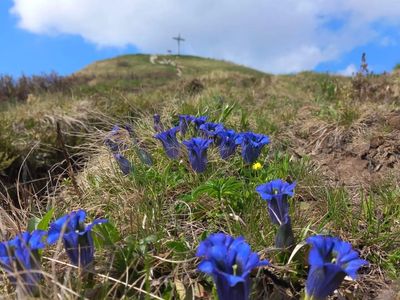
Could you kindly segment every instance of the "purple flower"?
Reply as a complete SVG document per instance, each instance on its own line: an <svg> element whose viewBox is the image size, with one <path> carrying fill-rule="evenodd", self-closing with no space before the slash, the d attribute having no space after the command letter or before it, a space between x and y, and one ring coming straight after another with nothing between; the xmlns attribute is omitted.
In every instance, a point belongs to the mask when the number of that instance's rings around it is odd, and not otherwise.
<svg viewBox="0 0 400 300"><path fill-rule="evenodd" d="M252 252L250 247L246 242L243 237L234 238L228 235L221 233L211 234L211 235L201 242L197 249L196 256L204 258L197 268L202 272L211 275L216 285L218 296L220 300L245 300L249 299L251 288L250 274L253 269L260 266L264 266L268 265L268 260L262 260L261 262L257 253Z"/></svg>
<svg viewBox="0 0 400 300"><path fill-rule="evenodd" d="M189 115L179 115L179 125L180 131L182 135L185 135L189 126L189 125L195 118L195 116Z"/></svg>
<svg viewBox="0 0 400 300"><path fill-rule="evenodd" d="M117 153L113 155L117 162L123 174L126 175L130 174L132 171L132 167L131 162L127 159L121 154L119 153Z"/></svg>
<svg viewBox="0 0 400 300"><path fill-rule="evenodd" d="M311 265L306 284L306 293L308 297L317 300L325 299L335 291L339 287L346 275L350 276L351 278L356 279L358 269L362 266L368 264L368 262L360 258L357 252L353 250L351 244L343 241L335 237L317 235L308 238L306 242L312 246L309 255L309 264Z"/></svg>
<svg viewBox="0 0 400 300"><path fill-rule="evenodd" d="M90 265L94 258L94 244L91 231L93 226L107 222L109 221L105 219L96 219L90 224L86 226L84 222L86 217L86 212L83 210L77 210L58 219L51 224L48 233L48 243L51 244L55 243L61 238L62 238L66 251L70 259L73 264L84 268Z"/></svg>
<svg viewBox="0 0 400 300"><path fill-rule="evenodd" d="M127 149L128 148L128 144L130 140L130 136L133 132L131 126L129 125L123 125L125 126L121 127L118 125L114 125L112 129L105 139L104 144L109 148L112 153L116 153Z"/></svg>
<svg viewBox="0 0 400 300"><path fill-rule="evenodd" d="M288 218L289 210L288 196L292 197L294 193L293 190L296 185L296 182L290 184L280 179L276 179L256 187L256 190L259 194L263 200L267 200L270 217L272 222L280 225L286 223Z"/></svg>
<svg viewBox="0 0 400 300"><path fill-rule="evenodd" d="M242 157L246 163L252 163L256 161L260 154L263 147L270 143L269 137L265 135L253 133L254 132L247 132L245 133L241 133L237 139L236 138L236 143L241 145L242 149Z"/></svg>
<svg viewBox="0 0 400 300"><path fill-rule="evenodd" d="M234 130L224 130L218 132L217 135L219 138L219 146L220 154L222 159L226 159L230 156L234 154L237 147L237 145L236 140L238 136L235 132Z"/></svg>
<svg viewBox="0 0 400 300"><path fill-rule="evenodd" d="M200 124L199 130L203 133L206 138L211 138L215 137L218 133L224 130L224 126L222 124L218 123L215 123L207 122L201 125Z"/></svg>
<svg viewBox="0 0 400 300"><path fill-rule="evenodd" d="M156 114L154 114L153 117L153 127L156 132L160 132L164 131L164 128L162 122L161 124L161 120L160 115Z"/></svg>
<svg viewBox="0 0 400 300"><path fill-rule="evenodd" d="M259 194L263 200L267 200L269 213L272 223L280 225L286 223L289 217L289 209L288 196L292 197L294 194L293 188L294 189L296 185L296 182L290 184L280 179L276 179L256 187L256 190Z"/></svg>
<svg viewBox="0 0 400 300"><path fill-rule="evenodd" d="M41 278L40 269L40 257L39 250L44 248L43 238L46 234L46 232L41 230L36 230L31 233L29 232L23 232L13 239L12 240L0 243L0 267L2 267L6 273L11 283L16 286L20 286L22 291L31 296L34 296L38 294L38 285Z"/></svg>
<svg viewBox="0 0 400 300"><path fill-rule="evenodd" d="M197 137L195 138L190 139L192 140L183 141L183 144L187 147L189 154L189 160L192 168L195 172L200 173L204 172L206 168L207 162L207 150L212 141Z"/></svg>
<svg viewBox="0 0 400 300"><path fill-rule="evenodd" d="M194 117L194 119L192 121L196 126L198 128L207 121L208 117L206 116L200 116L198 117Z"/></svg>
<svg viewBox="0 0 400 300"><path fill-rule="evenodd" d="M258 192L262 199L267 201L269 214L270 216L271 222L280 226L276 237L275 244L277 248L284 248L292 246L294 243L294 239L289 212L289 207L288 196L292 197L294 193L293 189L295 188L296 182L290 184L280 179L276 179L256 187L256 191Z"/></svg>
<svg viewBox="0 0 400 300"><path fill-rule="evenodd" d="M172 159L176 159L180 154L180 145L176 137L176 133L179 131L179 127L174 127L166 131L159 133L154 136L156 139L160 140L165 150L167 156Z"/></svg>

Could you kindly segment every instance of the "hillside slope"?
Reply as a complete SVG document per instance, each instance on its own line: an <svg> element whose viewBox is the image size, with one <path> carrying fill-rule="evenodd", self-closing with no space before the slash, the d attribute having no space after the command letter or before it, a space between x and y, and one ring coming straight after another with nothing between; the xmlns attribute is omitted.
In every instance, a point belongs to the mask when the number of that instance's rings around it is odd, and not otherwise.
<svg viewBox="0 0 400 300"><path fill-rule="evenodd" d="M257 185L277 178L297 184L290 210L296 244L313 234L330 234L350 242L370 265L361 269L358 282L345 280L339 293L344 296L375 298L384 293L393 297L399 279L400 193L399 183L400 137L399 76L395 74L378 76L370 75L351 78L306 72L295 75L270 75L230 63L196 57L130 55L93 63L74 75L74 84L68 93L42 93L31 95L28 102L4 105L0 115L0 178L6 185L7 191L1 190L3 205L0 216L5 221L1 229L10 237L26 226L31 217L42 217L47 209L54 208L56 217L77 209L86 209L91 220L96 217L108 218L111 225L95 232L105 240L96 239L97 250L93 281L84 286L72 278L65 284L69 288L55 287L51 280L61 281L65 273L76 271L64 263L68 260L52 248L46 250L47 264L43 267L51 274L42 287L42 296L56 297L57 291L73 299L77 294L92 298L150 297L159 299L212 298L212 283L196 271L197 260L193 260L198 244L210 233L221 231L236 236L242 235L262 258L267 258L272 262L267 271L254 274L253 295L258 300L273 294L277 297L300 298L307 274L306 252L303 246L289 262L290 250L281 252L273 246L276 229L267 212L266 205L255 191ZM272 142L262 150L257 166L243 162L238 147L231 159L221 159L218 146L209 146L207 170L201 174L194 172L183 146L179 159L169 159L165 154L160 142L154 138L153 116L159 113L164 129L179 125L179 114L204 116L238 132L254 132L268 135ZM129 160L133 170L124 177L112 152L104 142L112 133L117 135L121 154ZM178 134L179 143L199 133L192 125L187 134ZM62 134L57 134L56 123L61 126ZM38 178L44 176L42 184L38 184ZM116 123L120 128L110 132ZM74 165L70 165L63 160L70 160Z"/></svg>

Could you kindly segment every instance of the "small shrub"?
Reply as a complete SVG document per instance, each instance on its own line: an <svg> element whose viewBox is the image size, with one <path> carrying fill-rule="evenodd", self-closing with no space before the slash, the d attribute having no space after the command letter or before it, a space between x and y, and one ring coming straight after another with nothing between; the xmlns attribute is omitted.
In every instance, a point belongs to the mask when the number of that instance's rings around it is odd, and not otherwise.
<svg viewBox="0 0 400 300"><path fill-rule="evenodd" d="M129 62L125 61L118 61L117 63L117 67L122 68L126 68L130 67L130 66Z"/></svg>
<svg viewBox="0 0 400 300"><path fill-rule="evenodd" d="M195 95L200 93L204 90L204 86L202 82L198 79L194 79L188 83L185 87L185 91L190 95Z"/></svg>
<svg viewBox="0 0 400 300"><path fill-rule="evenodd" d="M54 93L59 92L64 93L68 91L75 85L86 82L90 79L89 77L77 76L61 76L54 72L49 74L35 75L29 76L23 75L17 79L15 79L8 75L0 75L0 102L9 101L9 100L26 101L28 98L29 94L34 94L46 92Z"/></svg>

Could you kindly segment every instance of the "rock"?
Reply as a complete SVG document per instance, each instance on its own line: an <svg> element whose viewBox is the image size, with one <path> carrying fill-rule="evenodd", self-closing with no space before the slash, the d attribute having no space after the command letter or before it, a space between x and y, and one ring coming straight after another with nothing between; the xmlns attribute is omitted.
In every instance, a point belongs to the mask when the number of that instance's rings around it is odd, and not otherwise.
<svg viewBox="0 0 400 300"><path fill-rule="evenodd" d="M397 129L400 130L400 115L396 114L397 115L393 115L389 117L388 116L387 122L393 129Z"/></svg>
<svg viewBox="0 0 400 300"><path fill-rule="evenodd" d="M370 139L370 149L375 149L377 148L383 144L385 140L384 139L382 136L377 136Z"/></svg>

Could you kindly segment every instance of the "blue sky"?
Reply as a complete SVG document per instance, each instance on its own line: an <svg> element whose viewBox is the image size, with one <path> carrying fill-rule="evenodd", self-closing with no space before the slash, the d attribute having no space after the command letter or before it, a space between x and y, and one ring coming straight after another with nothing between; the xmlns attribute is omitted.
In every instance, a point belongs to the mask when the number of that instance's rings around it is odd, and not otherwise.
<svg viewBox="0 0 400 300"><path fill-rule="evenodd" d="M72 73L97 60L108 58L127 53L137 53L137 50L131 46L120 48L113 47L99 48L95 44L86 42L80 35L60 34L52 36L40 34L35 34L17 27L17 18L9 13L9 10L12 6L12 0L0 0L0 74L9 74L13 76L18 76L22 74L30 75L35 74L48 73L54 71L62 75L67 75Z"/></svg>
<svg viewBox="0 0 400 300"><path fill-rule="evenodd" d="M195 0L189 3L182 0L157 0L150 2L135 0L128 1L124 0L105 1L95 0L0 0L0 74L10 74L14 76L55 71L63 75L70 74L97 60L129 53L165 53L167 49L176 49L172 36L180 32L188 39L183 46L183 53L229 60L272 73L285 73L312 70L350 75L359 65L361 53L366 52L369 65L374 72L390 71L400 61L400 4L396 12L393 0L371 0L367 8L361 0L330 0L324 1L298 0L283 0L278 3L272 0L237 0L236 6L227 0L220 0L217 4L210 0ZM287 6L294 8L288 13ZM387 3L388 9L382 8Z"/></svg>

